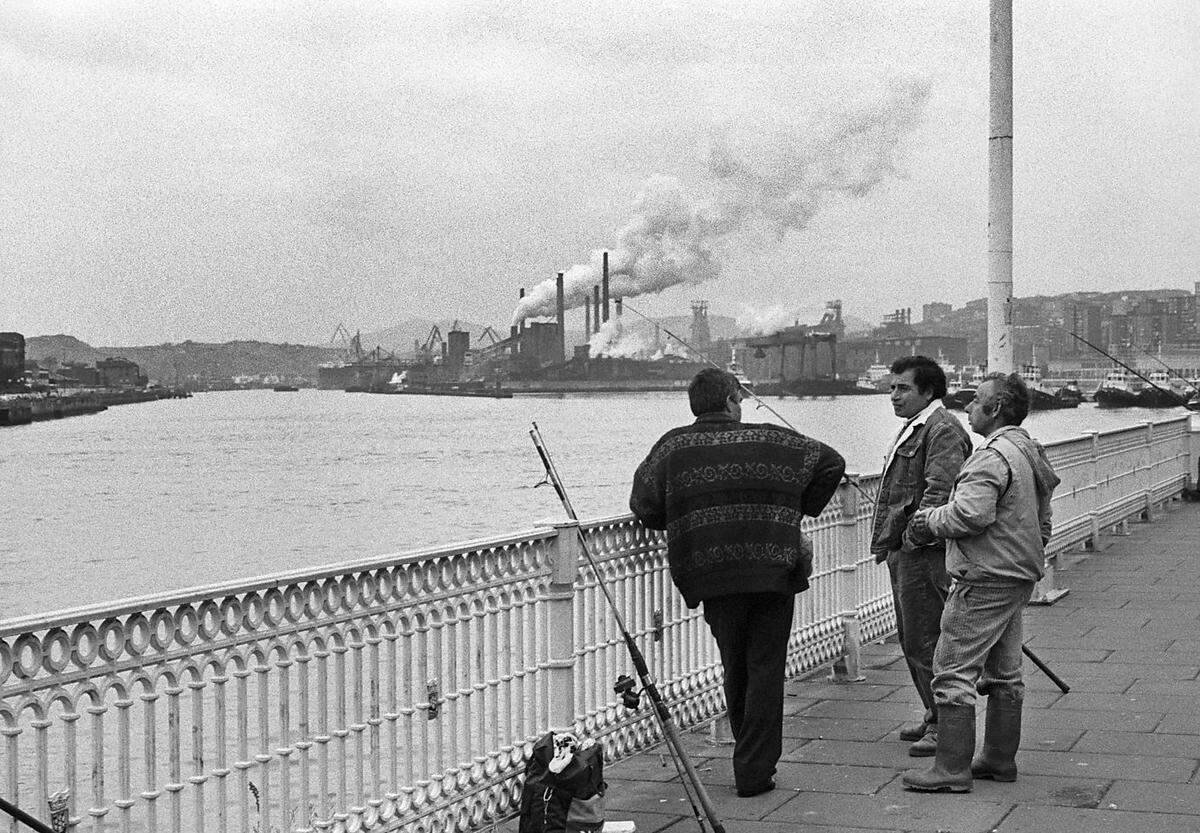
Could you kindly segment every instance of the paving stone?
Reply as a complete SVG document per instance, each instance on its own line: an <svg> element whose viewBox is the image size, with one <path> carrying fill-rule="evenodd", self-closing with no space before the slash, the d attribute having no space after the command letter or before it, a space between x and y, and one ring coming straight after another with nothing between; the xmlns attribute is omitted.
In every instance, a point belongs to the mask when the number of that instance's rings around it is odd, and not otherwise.
<svg viewBox="0 0 1200 833"><path fill-rule="evenodd" d="M791 738L856 740L865 741L878 741L897 731L900 724L893 720L841 719L814 717L805 715L784 723L784 736Z"/></svg>
<svg viewBox="0 0 1200 833"><path fill-rule="evenodd" d="M827 699L877 701L894 694L897 690L897 686L866 683L845 683L841 684L822 681L799 688L804 697L816 700Z"/></svg>
<svg viewBox="0 0 1200 833"><path fill-rule="evenodd" d="M1159 813L1186 814L1200 816L1200 785L1192 784L1157 784L1119 780L1114 782L1104 797L1104 806L1110 809ZM1200 818L1196 827L1200 830Z"/></svg>
<svg viewBox="0 0 1200 833"><path fill-rule="evenodd" d="M1031 751L1020 753L1018 765L1022 772L1078 778L1082 777L1113 780L1119 778L1140 781L1155 781L1173 783L1187 783L1197 768L1196 759L1149 755L1110 755L1094 753L1039 751Z"/></svg>
<svg viewBox="0 0 1200 833"><path fill-rule="evenodd" d="M827 700L817 703L803 713L804 717L814 716L818 717L843 718L892 719L898 723L914 719L914 713L919 717L920 711L915 711L913 706L900 702L886 702L838 701Z"/></svg>
<svg viewBox="0 0 1200 833"><path fill-rule="evenodd" d="M1098 806L1112 782L1108 780L1035 775L1021 772L1015 782L1001 783L988 780L974 780L971 795L979 800L1012 805L1039 804L1094 808ZM905 791L900 778L891 781L880 791L881 795Z"/></svg>
<svg viewBox="0 0 1200 833"><path fill-rule="evenodd" d="M1072 750L1078 740L1083 734L1083 730L1076 728L1058 728L1042 726L1031 726L1023 723L1021 740L1019 748L1023 750L1042 750L1065 751ZM983 731L982 722L976 735L982 744Z"/></svg>
<svg viewBox="0 0 1200 833"><path fill-rule="evenodd" d="M1072 677L1082 675L1101 675L1105 674L1128 675L1138 679L1154 679L1166 681L1196 679L1200 672L1200 665L1192 664L1164 665L1160 663L1118 663L1111 660L1099 664L1091 663L1058 663L1050 667L1061 677L1069 683Z"/></svg>
<svg viewBox="0 0 1200 833"><path fill-rule="evenodd" d="M839 764L892 767L898 769L908 768L917 760L907 754L909 742L889 738L875 743L852 741L814 740L784 756L785 760L808 763Z"/></svg>
<svg viewBox="0 0 1200 833"><path fill-rule="evenodd" d="M995 833L1197 833L1196 820L1194 816L1179 815L1175 816L1153 813L1124 812L1102 809L1095 810L1049 806L1018 806L995 829Z"/></svg>
<svg viewBox="0 0 1200 833"><path fill-rule="evenodd" d="M1125 755L1145 755L1200 759L1200 745L1195 736L1182 734L1146 733L1136 733L1115 731L1087 730L1070 751L1106 754Z"/></svg>
<svg viewBox="0 0 1200 833"><path fill-rule="evenodd" d="M1072 693L1124 693L1138 680L1134 677L1093 674L1073 674L1065 677L1057 668L1051 668L1070 688ZM1027 691L1036 692L1046 691L1059 693L1060 689L1044 674L1035 669L1031 672L1027 670L1024 675Z"/></svg>
<svg viewBox="0 0 1200 833"><path fill-rule="evenodd" d="M1165 734L1200 735L1200 715L1194 714L1187 714L1174 713L1165 715L1154 731Z"/></svg>
<svg viewBox="0 0 1200 833"><path fill-rule="evenodd" d="M949 796L906 791L902 794L856 797L849 804L843 796L828 794L806 794L786 803L766 817L763 821L791 823L793 831L809 829L809 825L822 825L842 830L847 821L862 828L888 831L909 830L975 833L993 829L1010 809L1011 804L982 801L970 795Z"/></svg>
<svg viewBox="0 0 1200 833"><path fill-rule="evenodd" d="M1112 711L1144 711L1195 713L1200 712L1200 695L1184 696L1159 695L1107 694L1082 692L1077 694L1073 692L1051 706L1052 711L1060 703L1073 709L1097 712Z"/></svg>

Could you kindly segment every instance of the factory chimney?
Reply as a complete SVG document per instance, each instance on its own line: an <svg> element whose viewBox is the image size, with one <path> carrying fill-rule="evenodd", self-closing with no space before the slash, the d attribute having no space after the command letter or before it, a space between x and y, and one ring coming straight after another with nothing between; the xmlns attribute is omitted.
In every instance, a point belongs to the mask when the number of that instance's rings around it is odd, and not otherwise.
<svg viewBox="0 0 1200 833"><path fill-rule="evenodd" d="M609 320L609 254L606 250L602 255L602 289L603 311L603 321L606 322Z"/></svg>
<svg viewBox="0 0 1200 833"><path fill-rule="evenodd" d="M593 285L593 317L594 323L593 332L599 332L601 324L601 290L599 285Z"/></svg>
<svg viewBox="0 0 1200 833"><path fill-rule="evenodd" d="M564 272L558 272L556 284L556 309L558 333L558 362L566 362L565 325L565 307Z"/></svg>
<svg viewBox="0 0 1200 833"><path fill-rule="evenodd" d="M585 338L590 339L592 334L591 325L591 319L592 315L591 310L591 297L585 295L585 314L584 319L585 327Z"/></svg>
<svg viewBox="0 0 1200 833"><path fill-rule="evenodd" d="M615 310L615 315L619 320L622 316L622 300L620 297L616 297L614 302Z"/></svg>
<svg viewBox="0 0 1200 833"><path fill-rule="evenodd" d="M519 300L521 300L525 297L526 291L524 287L520 287L519 290ZM520 330L522 333L525 328L525 319L522 317L519 324Z"/></svg>

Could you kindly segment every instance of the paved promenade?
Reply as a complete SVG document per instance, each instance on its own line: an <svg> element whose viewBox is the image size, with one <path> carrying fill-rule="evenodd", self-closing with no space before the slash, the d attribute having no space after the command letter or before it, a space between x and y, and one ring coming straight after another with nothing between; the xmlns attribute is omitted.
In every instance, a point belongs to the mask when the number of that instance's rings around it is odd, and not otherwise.
<svg viewBox="0 0 1200 833"><path fill-rule="evenodd" d="M908 766L927 766L931 759L910 759L896 733L901 723L919 716L920 708L895 642L867 646L863 659L864 683L834 684L819 676L788 685L784 748L775 792L742 800L733 795L729 748L709 746L701 734L685 737L728 833L832 833L836 831L996 831L1000 833L1195 833L1200 830L1200 505L1176 503L1153 523L1130 524L1128 536L1104 537L1102 552L1064 555L1059 584L1071 592L1051 607L1030 607L1025 614L1026 641L1072 688L1065 696L1027 661L1025 671L1028 686L1018 780L1010 785L977 780L973 792L964 795L920 794L903 790L899 776ZM607 768L609 820L635 819L639 833L696 831L671 761L653 751Z"/></svg>

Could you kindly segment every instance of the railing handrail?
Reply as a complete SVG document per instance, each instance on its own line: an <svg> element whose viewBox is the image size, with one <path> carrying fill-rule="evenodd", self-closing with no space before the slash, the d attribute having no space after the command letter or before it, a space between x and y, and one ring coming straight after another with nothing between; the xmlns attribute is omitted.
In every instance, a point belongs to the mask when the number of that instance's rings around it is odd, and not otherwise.
<svg viewBox="0 0 1200 833"><path fill-rule="evenodd" d="M536 526L529 530L505 534L500 536L453 543L447 545L372 557L361 561L343 562L269 574L249 579L243 579L96 604L79 608L71 608L0 621L0 637L55 627L61 627L138 612L197 602L220 597L267 590L281 585L320 581L345 575L398 566L435 558L451 557L474 551L554 538L555 530L542 526ZM587 525L596 525L599 521L589 521Z"/></svg>

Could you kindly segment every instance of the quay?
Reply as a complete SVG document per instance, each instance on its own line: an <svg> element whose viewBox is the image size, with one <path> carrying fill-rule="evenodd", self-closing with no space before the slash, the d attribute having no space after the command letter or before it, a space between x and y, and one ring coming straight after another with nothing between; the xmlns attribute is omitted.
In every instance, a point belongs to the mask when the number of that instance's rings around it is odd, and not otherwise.
<svg viewBox="0 0 1200 833"><path fill-rule="evenodd" d="M1017 782L976 781L969 795L925 794L903 790L899 778L907 767L928 768L932 759L909 758L897 734L900 724L920 717L921 709L895 638L863 648L860 682L832 682L826 670L789 684L785 708L784 749L775 791L749 799L735 798L729 746L713 745L702 733L685 736L692 757L728 831L740 833L944 833L1196 833L1200 821L1200 503L1176 503L1153 522L1130 523L1122 534L1102 538L1101 550L1060 556L1058 578L1071 592L1052 606L1030 606L1025 613L1025 641L1071 688L1065 695L1026 660L1024 672L1027 688ZM639 833L688 833L698 830L673 767L657 747L606 768L608 818L635 821ZM978 738L982 739L982 698L978 713ZM500 828L515 833L515 821Z"/></svg>
<svg viewBox="0 0 1200 833"><path fill-rule="evenodd" d="M693 754L731 832L796 830L1111 831L1200 829L1200 667L1191 645L1200 632L1197 506L1181 500L1197 488L1200 434L1187 415L1047 444L1059 477L1045 579L1026 618L1030 645L1074 688L1063 696L1031 669L1025 735L1016 784L981 784L967 796L918 796L899 789L899 773L914 763L893 733L917 709L895 646L886 641L895 627L888 578L867 551L877 473L841 487L821 517L804 521L815 551L810 590L799 596L789 651L788 748L775 791L751 800L732 797L728 747L707 745L706 728L723 713L719 657L699 610L687 610L669 578L664 539L626 515L582 522L551 518L530 530L479 541L0 621L0 797L49 822L52 797L66 829L99 833L352 833L359 830L452 833L514 828L524 765L533 743L548 730L570 730L604 744L611 820L634 819L641 831L693 829L672 767L659 759L660 732L646 709L625 710L612 684L632 668L594 574L582 565L581 531ZM20 833L16 824L0 820L0 832Z"/></svg>

